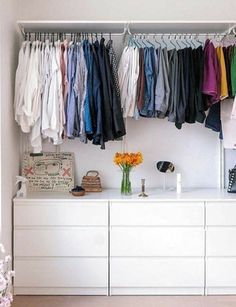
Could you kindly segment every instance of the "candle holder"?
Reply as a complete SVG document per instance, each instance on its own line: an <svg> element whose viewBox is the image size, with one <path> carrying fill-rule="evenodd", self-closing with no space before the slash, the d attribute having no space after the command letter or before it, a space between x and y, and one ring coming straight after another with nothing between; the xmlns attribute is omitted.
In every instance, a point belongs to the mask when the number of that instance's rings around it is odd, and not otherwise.
<svg viewBox="0 0 236 307"><path fill-rule="evenodd" d="M148 196L145 192L145 179L141 179L141 194L140 192L139 197L148 197Z"/></svg>

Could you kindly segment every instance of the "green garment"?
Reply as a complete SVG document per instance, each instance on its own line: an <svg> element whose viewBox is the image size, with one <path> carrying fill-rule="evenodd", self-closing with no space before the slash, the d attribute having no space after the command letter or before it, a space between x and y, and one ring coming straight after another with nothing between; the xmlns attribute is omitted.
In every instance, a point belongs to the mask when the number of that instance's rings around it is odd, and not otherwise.
<svg viewBox="0 0 236 307"><path fill-rule="evenodd" d="M236 94L236 45L235 47L234 45L233 50L231 61L231 79L232 95L235 96Z"/></svg>

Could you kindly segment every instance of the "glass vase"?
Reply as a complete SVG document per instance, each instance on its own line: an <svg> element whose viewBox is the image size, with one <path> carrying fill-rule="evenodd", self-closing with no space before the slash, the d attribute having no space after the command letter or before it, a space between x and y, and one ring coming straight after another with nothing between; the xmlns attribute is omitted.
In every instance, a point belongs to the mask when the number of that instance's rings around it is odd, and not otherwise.
<svg viewBox="0 0 236 307"><path fill-rule="evenodd" d="M131 187L130 174L130 169L126 169L128 170L123 170L122 175L121 190L121 194L124 195L131 195L132 193Z"/></svg>

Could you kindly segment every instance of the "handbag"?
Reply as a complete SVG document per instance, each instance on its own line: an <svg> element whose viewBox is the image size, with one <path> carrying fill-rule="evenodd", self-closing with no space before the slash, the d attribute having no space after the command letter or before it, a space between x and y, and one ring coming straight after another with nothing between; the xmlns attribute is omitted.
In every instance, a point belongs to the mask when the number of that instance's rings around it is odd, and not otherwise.
<svg viewBox="0 0 236 307"><path fill-rule="evenodd" d="M229 183L228 187L227 192L232 193L236 193L236 166L235 164L234 168L229 170Z"/></svg>
<svg viewBox="0 0 236 307"><path fill-rule="evenodd" d="M85 176L83 176L81 185L83 189L87 192L100 192L102 191L101 182L99 175L99 172L95 170L91 170L87 172Z"/></svg>

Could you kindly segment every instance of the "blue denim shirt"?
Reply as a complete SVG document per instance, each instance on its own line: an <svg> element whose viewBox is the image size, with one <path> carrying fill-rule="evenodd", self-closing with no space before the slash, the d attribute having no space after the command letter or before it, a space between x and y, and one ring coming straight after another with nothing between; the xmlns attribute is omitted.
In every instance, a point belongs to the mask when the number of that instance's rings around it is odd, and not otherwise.
<svg viewBox="0 0 236 307"><path fill-rule="evenodd" d="M145 47L144 50L144 60L145 78L146 84L145 88L144 101L144 105L140 113L142 116L153 117L154 115L155 102L154 91L154 59L154 48L152 47L149 48Z"/></svg>

